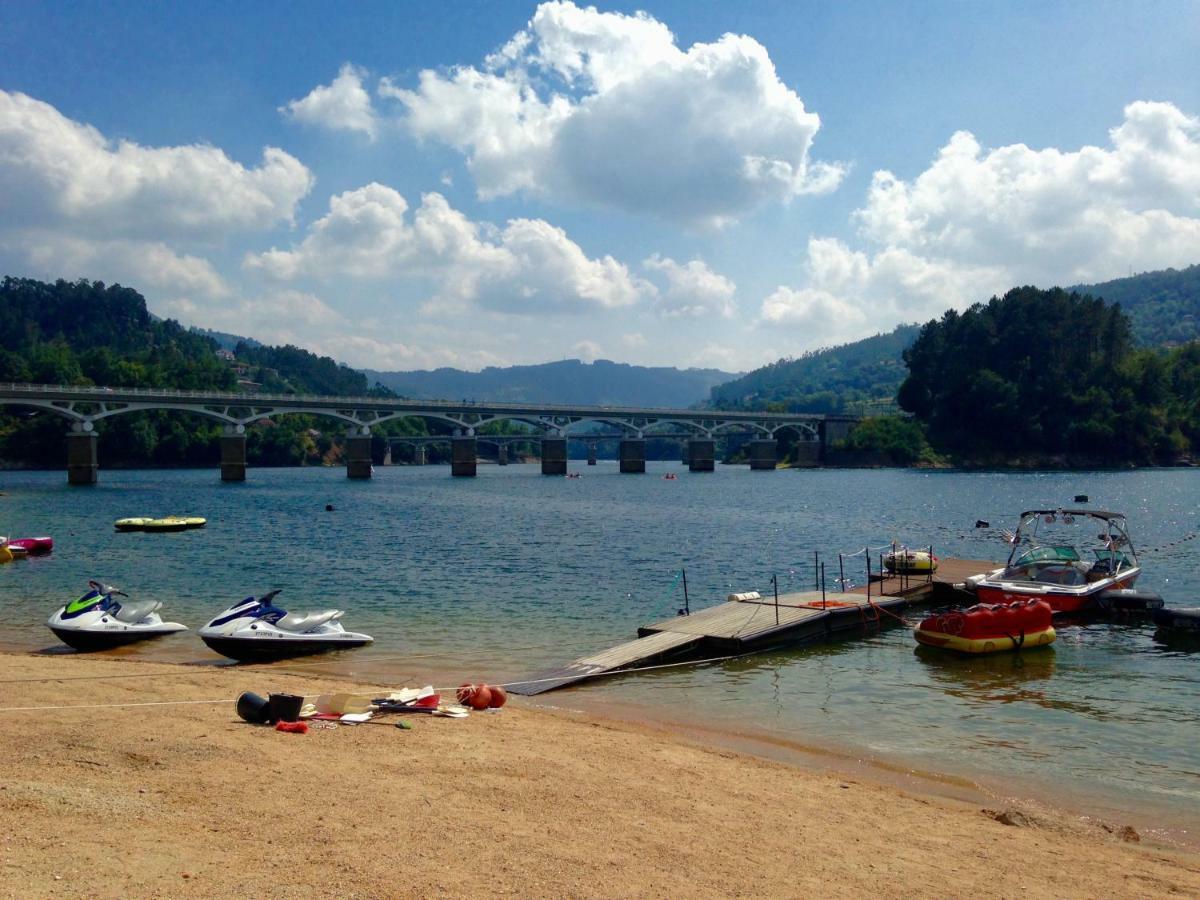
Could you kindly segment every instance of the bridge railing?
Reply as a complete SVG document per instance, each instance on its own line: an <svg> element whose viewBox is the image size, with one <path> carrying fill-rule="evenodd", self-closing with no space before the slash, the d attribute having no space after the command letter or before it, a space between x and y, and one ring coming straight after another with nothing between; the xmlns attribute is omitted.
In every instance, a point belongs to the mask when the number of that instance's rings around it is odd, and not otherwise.
<svg viewBox="0 0 1200 900"><path fill-rule="evenodd" d="M120 402L120 397L145 397L208 401L248 407L276 404L308 404L357 408L383 407L397 410L412 409L416 415L419 410L451 411L467 408L516 412L562 414L602 411L609 414L634 417L660 414L697 419L723 419L727 421L772 421L776 422L815 421L840 417L821 414L787 414L760 412L695 409L684 410L661 407L596 406L541 403L508 403L464 399L460 401L300 394L257 394L149 388L57 385L22 383L1 383L0 394L85 395L88 400Z"/></svg>

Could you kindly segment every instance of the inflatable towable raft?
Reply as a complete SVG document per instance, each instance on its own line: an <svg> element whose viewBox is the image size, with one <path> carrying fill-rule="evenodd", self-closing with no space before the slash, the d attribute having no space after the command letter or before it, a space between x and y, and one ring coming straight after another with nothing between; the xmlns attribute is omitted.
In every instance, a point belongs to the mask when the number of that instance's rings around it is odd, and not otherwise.
<svg viewBox="0 0 1200 900"><path fill-rule="evenodd" d="M1057 639L1052 623L1052 608L1043 600L1031 599L1000 605L976 605L964 611L953 611L930 617L921 622L913 635L920 644L970 654L982 654L1008 651L1047 645Z"/></svg>
<svg viewBox="0 0 1200 900"><path fill-rule="evenodd" d="M914 573L924 573L936 571L938 564L938 558L929 551L922 551L902 549L885 554L883 558L884 566L888 572L909 574Z"/></svg>
<svg viewBox="0 0 1200 900"><path fill-rule="evenodd" d="M206 525L207 519L200 517L186 517L173 516L158 519L146 517L139 517L119 519L113 524L117 531L180 531L195 528L201 528Z"/></svg>

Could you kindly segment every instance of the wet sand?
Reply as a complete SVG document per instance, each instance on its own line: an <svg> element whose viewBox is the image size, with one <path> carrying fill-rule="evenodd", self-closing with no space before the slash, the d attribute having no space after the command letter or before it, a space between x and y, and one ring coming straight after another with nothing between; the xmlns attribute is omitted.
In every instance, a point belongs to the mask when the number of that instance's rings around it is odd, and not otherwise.
<svg viewBox="0 0 1200 900"><path fill-rule="evenodd" d="M1092 823L1026 806L985 810L976 802L904 790L855 773L820 772L698 744L690 738L587 715L552 713L513 702L502 711L457 720L410 716L411 732L378 723L288 735L238 720L232 702L241 691L315 693L375 686L274 670L169 665L80 656L1 654L0 707L67 706L92 708L0 712L0 896L470 896L512 893L534 896L1009 896L1025 894L1078 897L1200 894L1200 854L1131 842L1118 823Z"/></svg>

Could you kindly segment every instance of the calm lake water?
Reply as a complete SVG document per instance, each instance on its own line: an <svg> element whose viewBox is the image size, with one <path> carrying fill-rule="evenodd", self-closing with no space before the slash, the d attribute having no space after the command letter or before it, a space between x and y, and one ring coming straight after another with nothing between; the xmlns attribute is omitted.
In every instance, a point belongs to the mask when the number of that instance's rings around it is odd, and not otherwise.
<svg viewBox="0 0 1200 900"><path fill-rule="evenodd" d="M1125 511L1146 572L1138 584L1161 592L1172 606L1200 605L1200 539L1180 540L1200 528L1200 470L1023 474L836 470L753 472L740 467L693 475L677 463L650 463L645 476L622 475L605 461L575 479L542 477L537 466L482 467L476 479L452 479L446 467L379 468L372 482L350 482L342 469L250 470L247 484L221 485L216 471L103 471L95 488L68 488L64 472L0 474L0 534L55 536L55 554L0 566L0 599L8 645L38 650L55 645L44 620L95 577L118 584L134 598L163 600L169 617L195 628L236 599L280 587L285 608L345 608L347 627L376 635L374 648L338 658L343 671L412 683L451 678L515 679L634 637L637 625L672 615L683 603L677 571L685 565L693 608L717 602L732 590L768 590L772 573L785 591L809 588L814 549L836 575L837 553L893 541L932 546L939 555L998 560L1005 552L994 530L974 528L977 518L1010 528L1025 507L1070 505L1074 494L1088 493L1093 507ZM909 629L896 626L864 639L611 679L545 696L555 706L620 710L651 719L757 736L780 745L833 749L924 771L963 775L998 793L1049 793L1088 813L1134 812L1137 824L1180 832L1200 825L1200 653L1158 642L1150 623L1064 625L1052 649L967 660L916 651ZM111 522L126 515L206 515L207 529L174 534L116 533ZM193 634L126 651L135 658L216 661ZM861 555L847 571L862 581Z"/></svg>

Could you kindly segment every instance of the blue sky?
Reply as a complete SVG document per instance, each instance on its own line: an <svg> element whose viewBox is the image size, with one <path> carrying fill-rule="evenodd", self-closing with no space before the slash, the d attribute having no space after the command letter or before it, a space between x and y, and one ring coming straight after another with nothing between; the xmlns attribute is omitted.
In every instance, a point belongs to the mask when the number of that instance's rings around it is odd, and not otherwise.
<svg viewBox="0 0 1200 900"><path fill-rule="evenodd" d="M138 287L156 312L193 324L307 346L357 366L386 369L526 363L571 357L742 370L967 305L1019 283L1072 284L1200 260L1200 4L1189 3L645 3L583 7L568 3L54 4L15 1L0 6L0 272L43 278L97 278Z"/></svg>

